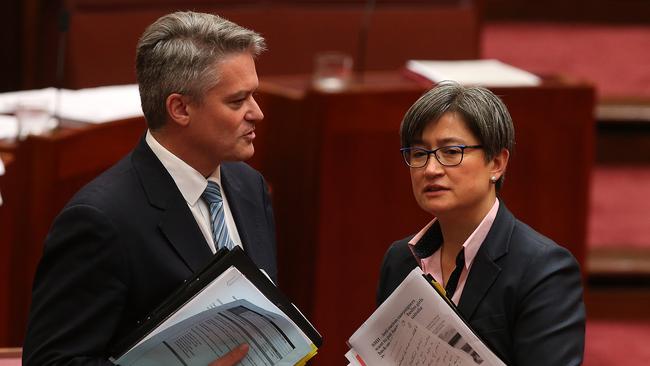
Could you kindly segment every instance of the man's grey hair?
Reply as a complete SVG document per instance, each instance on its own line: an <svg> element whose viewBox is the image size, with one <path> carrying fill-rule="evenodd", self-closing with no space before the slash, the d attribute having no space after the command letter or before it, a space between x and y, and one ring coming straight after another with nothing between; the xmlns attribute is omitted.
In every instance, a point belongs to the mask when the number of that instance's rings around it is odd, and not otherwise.
<svg viewBox="0 0 650 366"><path fill-rule="evenodd" d="M427 125L437 122L444 113L451 112L457 113L462 117L468 128L479 141L483 148L487 161L491 160L503 149L513 152L515 141L515 134L512 119L505 105L500 98L486 88L478 87L467 87L454 82L443 82L420 97L410 108L405 115L400 127L400 134L402 147L410 147L414 144L421 141L422 134ZM503 174L495 184L498 191L503 184L505 174Z"/></svg>
<svg viewBox="0 0 650 366"><path fill-rule="evenodd" d="M216 85L220 76L215 65L232 53L249 52L254 58L266 49L264 38L257 33L218 16L210 14L187 11L168 14L158 19L145 30L138 43L136 57L136 75L140 93L142 108L149 128L154 130L163 126L167 120L166 99L170 94L175 93L190 96L194 102L201 103L204 94Z"/></svg>

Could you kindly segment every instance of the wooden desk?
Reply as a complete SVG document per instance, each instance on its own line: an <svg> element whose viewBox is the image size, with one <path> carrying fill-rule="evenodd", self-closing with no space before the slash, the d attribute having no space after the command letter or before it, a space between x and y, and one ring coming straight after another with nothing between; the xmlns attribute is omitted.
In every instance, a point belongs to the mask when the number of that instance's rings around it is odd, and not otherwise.
<svg viewBox="0 0 650 366"><path fill-rule="evenodd" d="M14 165L14 158L12 154L4 152L0 152L0 158L8 172L0 177L0 194L2 194L3 203L0 207L0 325L7 324L11 318L11 314L8 300L10 295L11 278L10 274L12 250L12 244L14 241L14 222L13 209L16 204L14 197L9 197L7 193L15 189L16 183L15 175L11 173ZM0 347L7 345L9 341L10 333L6 327L0 326Z"/></svg>
<svg viewBox="0 0 650 366"><path fill-rule="evenodd" d="M68 125L43 136L31 136L19 143L0 141L0 150L14 157L6 172L7 187L2 180L2 193L8 206L0 208L0 228L9 223L12 228L10 238L3 233L1 243L4 250L10 251L10 266L6 267L11 280L6 293L2 293L2 300L8 307L10 318L0 323L0 346L22 346L31 295L32 283L36 267L41 256L44 240L54 218L77 190L117 161L134 147L145 128L143 117L96 125L86 124ZM10 212L4 213L5 208ZM2 338L3 331L6 336Z"/></svg>
<svg viewBox="0 0 650 366"><path fill-rule="evenodd" d="M408 171L401 160L398 130L404 112L427 88L394 72L366 74L364 81L354 83L348 90L337 93L324 93L311 90L307 76L262 77L259 96L269 134L261 167L264 174L274 185L273 198L278 228L280 286L309 317L324 336L325 343L315 360L314 365L344 364L345 341L375 308L375 292L381 260L390 243L417 231L431 219L416 204L412 195ZM509 108L515 123L517 146L511 159L502 196L507 205L520 219L570 249L581 263L584 259L587 207L594 140L594 91L591 86L567 81L550 81L539 87L493 88Z"/></svg>

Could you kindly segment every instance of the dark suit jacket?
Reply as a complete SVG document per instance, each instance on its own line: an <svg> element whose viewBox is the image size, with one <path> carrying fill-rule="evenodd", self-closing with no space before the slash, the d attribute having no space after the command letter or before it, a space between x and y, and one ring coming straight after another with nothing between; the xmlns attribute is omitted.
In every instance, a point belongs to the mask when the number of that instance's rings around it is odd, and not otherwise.
<svg viewBox="0 0 650 366"><path fill-rule="evenodd" d="M210 261L212 253L183 197L168 172L143 139L131 153L76 194L57 217L46 240L43 257L37 271L33 291L32 305L23 356L25 365L99 365L110 364L108 360L110 347L135 328L137 321L141 320L185 280ZM261 175L244 163L222 163L221 180L246 253L275 280L277 272L274 220L265 183Z"/></svg>
<svg viewBox="0 0 650 366"><path fill-rule="evenodd" d="M569 252L515 218L501 202L496 218L474 261L457 308L471 326L508 365L579 365L582 361L584 345L585 318L580 271L577 262ZM412 236L392 244L386 254L382 265L377 300L379 304L385 300L417 264L407 244Z"/></svg>

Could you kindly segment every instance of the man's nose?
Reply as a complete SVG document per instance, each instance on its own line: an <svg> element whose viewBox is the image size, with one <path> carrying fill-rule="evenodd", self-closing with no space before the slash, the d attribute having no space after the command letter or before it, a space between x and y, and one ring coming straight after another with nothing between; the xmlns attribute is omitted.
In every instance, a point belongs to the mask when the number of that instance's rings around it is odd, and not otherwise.
<svg viewBox="0 0 650 366"><path fill-rule="evenodd" d="M264 115L255 99L251 96L251 106L245 117L248 121L261 121L264 117Z"/></svg>

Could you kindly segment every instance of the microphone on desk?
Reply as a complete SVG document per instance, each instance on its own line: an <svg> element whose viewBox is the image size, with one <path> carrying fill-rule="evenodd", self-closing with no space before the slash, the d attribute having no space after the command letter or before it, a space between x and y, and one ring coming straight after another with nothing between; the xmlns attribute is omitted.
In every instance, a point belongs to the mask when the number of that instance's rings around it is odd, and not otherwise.
<svg viewBox="0 0 650 366"><path fill-rule="evenodd" d="M357 54L355 65L355 72L358 80L362 82L364 73L366 66L366 59L368 36L371 21L376 5L376 0L367 0L365 6L361 25L359 30Z"/></svg>

